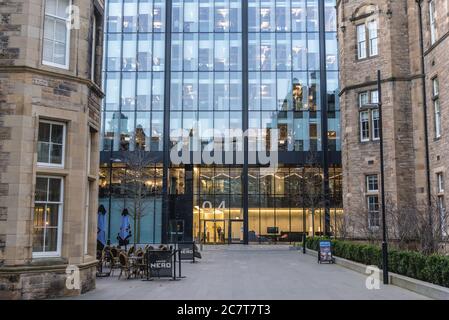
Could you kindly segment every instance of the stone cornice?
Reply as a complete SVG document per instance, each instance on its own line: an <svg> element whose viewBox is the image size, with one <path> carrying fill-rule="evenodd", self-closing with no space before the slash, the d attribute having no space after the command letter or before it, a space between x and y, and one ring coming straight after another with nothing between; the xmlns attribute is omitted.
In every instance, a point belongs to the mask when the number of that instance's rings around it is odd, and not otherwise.
<svg viewBox="0 0 449 320"><path fill-rule="evenodd" d="M49 71L31 67L27 66L0 66L0 73L32 73L41 75L46 76L52 78L57 78L63 80L72 81L86 86L90 89L100 98L104 98L105 95L101 88L95 83L92 80L78 77Z"/></svg>
<svg viewBox="0 0 449 320"><path fill-rule="evenodd" d="M367 87L374 86L377 84L377 80L372 80L374 81L369 81L360 83L354 85L346 86L340 90L339 95L340 96L341 96L348 91ZM409 77L392 77L384 79L381 81L382 83L397 82L406 82L424 78L424 74L417 74Z"/></svg>
<svg viewBox="0 0 449 320"><path fill-rule="evenodd" d="M424 52L424 56L427 56L429 54L445 40L449 37L449 32L447 32L441 37L432 45Z"/></svg>

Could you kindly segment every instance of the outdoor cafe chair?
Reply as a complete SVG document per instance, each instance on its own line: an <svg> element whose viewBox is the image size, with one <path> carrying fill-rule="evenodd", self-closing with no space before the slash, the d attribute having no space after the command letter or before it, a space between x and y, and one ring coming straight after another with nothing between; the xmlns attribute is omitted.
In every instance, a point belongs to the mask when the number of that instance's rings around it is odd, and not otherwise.
<svg viewBox="0 0 449 320"><path fill-rule="evenodd" d="M121 269L119 277L119 280L124 272L127 279L129 279L131 275L131 268L127 254L123 252L121 252L119 256L120 269Z"/></svg>
<svg viewBox="0 0 449 320"><path fill-rule="evenodd" d="M110 248L108 247L103 250L104 252L104 257L105 265L109 267L111 277L112 275L113 277L114 269L119 269L118 250L115 248Z"/></svg>
<svg viewBox="0 0 449 320"><path fill-rule="evenodd" d="M136 253L136 258L134 261L134 267L136 275L140 275L142 278L145 274L146 268L146 262L144 258L145 253L144 252L142 249L139 249Z"/></svg>
<svg viewBox="0 0 449 320"><path fill-rule="evenodd" d="M111 253L114 258L118 258L118 256L119 250L117 248L113 247L111 248L110 249Z"/></svg>
<svg viewBox="0 0 449 320"><path fill-rule="evenodd" d="M96 257L97 261L97 273L101 273L104 261L104 250L97 250Z"/></svg>

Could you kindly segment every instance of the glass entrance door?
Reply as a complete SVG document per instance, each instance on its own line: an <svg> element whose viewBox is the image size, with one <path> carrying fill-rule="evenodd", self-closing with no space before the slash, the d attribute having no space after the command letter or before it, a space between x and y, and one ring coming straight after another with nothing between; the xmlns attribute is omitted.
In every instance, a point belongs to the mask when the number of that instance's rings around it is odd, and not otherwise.
<svg viewBox="0 0 449 320"><path fill-rule="evenodd" d="M208 244L224 244L226 240L226 224L224 220L205 220L203 226L203 243Z"/></svg>
<svg viewBox="0 0 449 320"><path fill-rule="evenodd" d="M231 220L229 224L229 237L228 242L231 244L240 244L244 243L244 221L240 220Z"/></svg>

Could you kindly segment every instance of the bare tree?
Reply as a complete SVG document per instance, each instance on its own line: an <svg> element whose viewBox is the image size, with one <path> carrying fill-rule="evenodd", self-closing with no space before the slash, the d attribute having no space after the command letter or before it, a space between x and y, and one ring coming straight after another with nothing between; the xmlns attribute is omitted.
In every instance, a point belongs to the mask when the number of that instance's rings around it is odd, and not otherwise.
<svg viewBox="0 0 449 320"><path fill-rule="evenodd" d="M419 204L413 205L413 201L405 201L400 208L397 208L391 200L387 201L386 209L389 236L401 249L416 250L428 255L438 252L440 245L443 240L447 239L448 233L448 227L449 217L447 211L440 207L437 198L432 198L431 205L425 204Z"/></svg>
<svg viewBox="0 0 449 320"><path fill-rule="evenodd" d="M382 223L380 218L381 214L379 209L377 212L369 212L366 204L366 200L364 197L360 203L355 202L351 206L351 212L344 212L344 215L337 220L337 225L339 232L339 237L344 239L355 240L362 240L374 243L380 241L381 237Z"/></svg>
<svg viewBox="0 0 449 320"><path fill-rule="evenodd" d="M315 223L315 217L316 211L324 207L325 198L323 192L323 180L320 171L320 159L318 153L314 152L309 152L306 161L308 165L303 167L302 182L300 187L301 191L301 197L300 201L302 202L304 208L310 208L312 215L312 232L314 237L316 228Z"/></svg>
<svg viewBox="0 0 449 320"><path fill-rule="evenodd" d="M417 249L417 239L419 239L419 231L418 225L420 213L415 203L414 199L404 199L400 208L397 206L391 197L386 197L386 206L387 233L390 239L395 242L400 249L415 250Z"/></svg>
<svg viewBox="0 0 449 320"><path fill-rule="evenodd" d="M148 198L153 191L152 189L151 191L153 178L148 168L154 164L154 160L148 152L133 139L130 144L131 150L123 154L123 161L126 165L126 169L122 178L122 186L126 199L130 201L128 208L129 214L133 220L134 244L140 243L141 233L141 223L143 218L148 215L148 207L149 205Z"/></svg>
<svg viewBox="0 0 449 320"><path fill-rule="evenodd" d="M418 212L417 219L417 230L419 237L419 242L421 250L424 254L432 254L438 252L441 247L442 242L448 238L449 215L446 209L439 205L439 198L434 197L431 202L431 206L425 206Z"/></svg>
<svg viewBox="0 0 449 320"><path fill-rule="evenodd" d="M444 240L448 240L449 213L438 205L438 198L433 198L432 205L422 204L418 204L412 199L402 199L400 208L395 201L391 197L387 196L385 206L387 234L389 242L400 249L407 250L415 250L427 255L438 252ZM363 207L350 213L346 213L339 228L345 232L345 236L354 239L363 239L373 243L378 243L382 238L382 220L380 219L381 213L379 209L379 224L371 225L369 221L370 215L367 208Z"/></svg>

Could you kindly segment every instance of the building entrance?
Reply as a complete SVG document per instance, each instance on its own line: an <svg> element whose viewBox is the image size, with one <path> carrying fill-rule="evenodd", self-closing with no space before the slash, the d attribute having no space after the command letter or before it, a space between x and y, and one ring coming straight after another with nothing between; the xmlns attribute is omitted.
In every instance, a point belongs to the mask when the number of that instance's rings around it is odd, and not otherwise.
<svg viewBox="0 0 449 320"><path fill-rule="evenodd" d="M243 244L244 242L244 221L242 220L231 220L229 224L229 229L228 233L229 235L228 239L228 243L233 244Z"/></svg>
<svg viewBox="0 0 449 320"><path fill-rule="evenodd" d="M202 243L207 244L244 244L244 220L203 220Z"/></svg>
<svg viewBox="0 0 449 320"><path fill-rule="evenodd" d="M226 244L226 224L225 220L204 220L203 225L202 240L204 244Z"/></svg>

